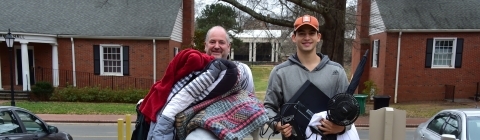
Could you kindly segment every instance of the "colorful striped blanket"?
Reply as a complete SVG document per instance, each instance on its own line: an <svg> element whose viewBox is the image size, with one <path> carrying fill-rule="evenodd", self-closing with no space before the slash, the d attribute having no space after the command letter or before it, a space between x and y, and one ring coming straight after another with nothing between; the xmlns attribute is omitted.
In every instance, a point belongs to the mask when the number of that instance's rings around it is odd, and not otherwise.
<svg viewBox="0 0 480 140"><path fill-rule="evenodd" d="M204 101L183 111L176 116L175 125L176 129L177 139L184 140L188 134L196 128L200 127L211 131L220 139L225 140L242 139L255 130L262 126L269 120L264 106L254 95L255 94L244 90L239 90L238 86L230 91L230 92L212 99Z"/></svg>

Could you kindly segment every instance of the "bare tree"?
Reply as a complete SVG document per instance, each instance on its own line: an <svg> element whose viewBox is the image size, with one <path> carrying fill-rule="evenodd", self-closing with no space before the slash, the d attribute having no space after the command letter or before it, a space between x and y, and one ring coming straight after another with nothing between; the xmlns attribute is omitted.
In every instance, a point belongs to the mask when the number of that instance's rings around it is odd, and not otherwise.
<svg viewBox="0 0 480 140"><path fill-rule="evenodd" d="M344 57L344 68L349 70L347 71L350 72L350 68L352 56L352 49L360 49L358 48L353 48L354 46L354 41L356 34L355 35L356 21L356 17L357 19L356 12L356 2L350 1L351 3L346 8L345 26L345 32Z"/></svg>
<svg viewBox="0 0 480 140"><path fill-rule="evenodd" d="M333 60L339 62L343 65L345 32L345 20L346 0L275 0L277 1L269 0L219 0L230 4L233 6L250 15L254 18L271 24L281 26L293 28L294 19L304 14L309 14L318 17L323 23L319 29L323 40L321 50L322 54L326 54Z"/></svg>

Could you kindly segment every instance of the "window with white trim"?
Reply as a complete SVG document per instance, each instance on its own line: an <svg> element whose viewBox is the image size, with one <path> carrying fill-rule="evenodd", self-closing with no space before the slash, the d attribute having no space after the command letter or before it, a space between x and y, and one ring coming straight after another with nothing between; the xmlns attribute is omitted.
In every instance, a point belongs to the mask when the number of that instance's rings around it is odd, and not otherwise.
<svg viewBox="0 0 480 140"><path fill-rule="evenodd" d="M447 69L454 68L461 68L462 66L462 60L464 44L464 38L458 38L454 37L448 38L442 37L440 38L427 38L426 43L425 68L449 68Z"/></svg>
<svg viewBox="0 0 480 140"><path fill-rule="evenodd" d="M379 51L378 53L379 49L379 40L374 40L373 42L373 46L372 61L372 67L376 68L377 66L378 68L378 57Z"/></svg>
<svg viewBox="0 0 480 140"><path fill-rule="evenodd" d="M456 46L456 39L452 38L434 38L433 44L432 59L432 67L443 67L452 68L454 67Z"/></svg>
<svg viewBox="0 0 480 140"><path fill-rule="evenodd" d="M122 50L122 46L120 45L100 45L100 69L101 75L114 75L123 76L122 68L123 66L122 59L123 61Z"/></svg>

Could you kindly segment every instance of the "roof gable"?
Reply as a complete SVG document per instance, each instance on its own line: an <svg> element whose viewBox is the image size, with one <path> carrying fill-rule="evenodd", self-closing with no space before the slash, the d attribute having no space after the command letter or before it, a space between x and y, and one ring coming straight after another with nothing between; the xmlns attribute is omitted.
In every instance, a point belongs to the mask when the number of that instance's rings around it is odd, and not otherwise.
<svg viewBox="0 0 480 140"><path fill-rule="evenodd" d="M480 7L480 0L404 0L375 0L371 2L377 4L379 11L384 24L387 30L390 29L480 29L480 18L478 18L480 11L477 7Z"/></svg>
<svg viewBox="0 0 480 140"><path fill-rule="evenodd" d="M177 14L181 5L181 1L177 0L138 0L134 1L122 0L108 0L106 4L104 0L44 0L40 1L20 0L3 0L0 5L0 13L3 13L0 17L0 29L5 30L9 28L14 32L37 33L43 34L66 35L101 36L138 36L161 37L170 37L172 33L173 28Z"/></svg>

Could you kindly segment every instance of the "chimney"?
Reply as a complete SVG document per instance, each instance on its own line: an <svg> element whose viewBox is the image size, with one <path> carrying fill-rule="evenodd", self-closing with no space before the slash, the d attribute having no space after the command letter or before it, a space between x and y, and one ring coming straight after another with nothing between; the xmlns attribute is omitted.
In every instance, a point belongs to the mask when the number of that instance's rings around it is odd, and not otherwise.
<svg viewBox="0 0 480 140"><path fill-rule="evenodd" d="M189 48L193 45L194 27L194 0L183 0L182 5L182 10L183 8L182 14L183 12L182 25L183 23L182 32L182 45L181 49L184 49Z"/></svg>
<svg viewBox="0 0 480 140"><path fill-rule="evenodd" d="M357 2L356 25L356 35L352 50L351 72L353 76L353 74L356 69L361 58L365 52L366 50L370 48L371 44L369 36L369 29L371 0L358 0ZM369 77L372 50L369 50L367 62L364 69L364 73L363 73L356 93L361 93L362 90L365 89L363 82L367 81Z"/></svg>

